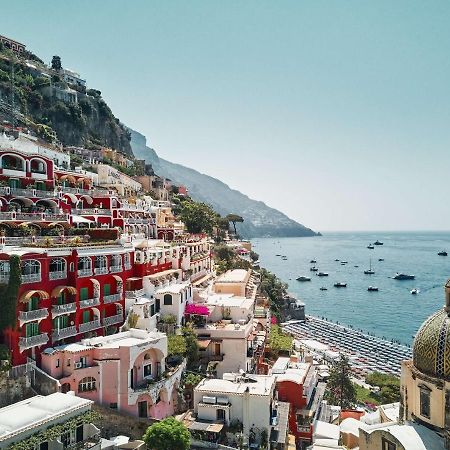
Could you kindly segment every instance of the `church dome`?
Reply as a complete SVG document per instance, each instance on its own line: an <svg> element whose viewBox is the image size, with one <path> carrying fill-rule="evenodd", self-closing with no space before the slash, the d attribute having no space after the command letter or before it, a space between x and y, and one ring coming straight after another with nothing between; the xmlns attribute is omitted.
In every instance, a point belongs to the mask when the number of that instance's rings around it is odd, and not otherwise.
<svg viewBox="0 0 450 450"><path fill-rule="evenodd" d="M418 331L414 340L413 349L413 364L420 372L437 378L450 380L450 318L448 312L448 308L442 308L427 319Z"/></svg>

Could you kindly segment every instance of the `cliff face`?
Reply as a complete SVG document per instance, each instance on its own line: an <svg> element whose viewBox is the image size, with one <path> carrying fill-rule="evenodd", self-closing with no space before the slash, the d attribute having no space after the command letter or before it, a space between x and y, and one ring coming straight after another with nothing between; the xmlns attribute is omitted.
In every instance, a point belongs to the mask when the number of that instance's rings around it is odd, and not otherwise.
<svg viewBox="0 0 450 450"><path fill-rule="evenodd" d="M222 215L233 213L241 215L244 219L244 223L236 225L240 234L248 238L268 236L277 237L291 237L314 236L315 232L291 219L281 212L268 206L262 202L254 200L238 191L231 188L219 180L179 164L172 163L159 157L155 151L147 146L145 136L131 129L131 145L135 156L139 159L145 159L147 163L151 163L157 174L173 180L175 184L181 184L187 187L192 198L209 204Z"/></svg>

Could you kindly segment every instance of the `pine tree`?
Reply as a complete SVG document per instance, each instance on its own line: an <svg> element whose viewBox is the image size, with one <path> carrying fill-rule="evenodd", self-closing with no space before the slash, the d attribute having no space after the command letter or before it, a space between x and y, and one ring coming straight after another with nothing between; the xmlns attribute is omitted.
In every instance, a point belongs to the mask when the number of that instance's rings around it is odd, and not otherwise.
<svg viewBox="0 0 450 450"><path fill-rule="evenodd" d="M343 409L348 409L353 407L356 400L356 390L350 378L351 370L348 359L348 358L341 354L339 360L335 362L330 372L330 376L327 385L327 389L325 394L325 398L330 404L339 406Z"/></svg>

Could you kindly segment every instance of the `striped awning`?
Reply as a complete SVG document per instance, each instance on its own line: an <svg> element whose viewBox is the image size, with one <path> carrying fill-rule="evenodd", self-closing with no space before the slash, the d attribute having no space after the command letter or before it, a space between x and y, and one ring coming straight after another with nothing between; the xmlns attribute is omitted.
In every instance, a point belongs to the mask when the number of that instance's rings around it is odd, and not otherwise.
<svg viewBox="0 0 450 450"><path fill-rule="evenodd" d="M116 275L112 275L115 280L119 283L123 283L123 280L120 276Z"/></svg>
<svg viewBox="0 0 450 450"><path fill-rule="evenodd" d="M52 291L51 296L53 298L59 297L62 291L63 292L65 290L69 291L71 294L76 295L77 291L75 287L71 286L70 286L63 285L55 287Z"/></svg>
<svg viewBox="0 0 450 450"><path fill-rule="evenodd" d="M88 205L92 205L93 201L93 198L91 196L84 194L86 195L82 195L80 198L84 199L87 203Z"/></svg>
<svg viewBox="0 0 450 450"><path fill-rule="evenodd" d="M42 299L47 299L49 298L49 294L45 291L41 290L30 290L25 292L20 296L19 301L23 303L27 303L33 296L38 295L42 301Z"/></svg>
<svg viewBox="0 0 450 450"><path fill-rule="evenodd" d="M75 183L76 181L75 177L71 175L67 174L63 175L58 179L63 180L67 180L72 182Z"/></svg>
<svg viewBox="0 0 450 450"><path fill-rule="evenodd" d="M75 194L71 193L65 193L64 196L65 197L69 198L71 202L75 204L76 202L77 204L78 200Z"/></svg>

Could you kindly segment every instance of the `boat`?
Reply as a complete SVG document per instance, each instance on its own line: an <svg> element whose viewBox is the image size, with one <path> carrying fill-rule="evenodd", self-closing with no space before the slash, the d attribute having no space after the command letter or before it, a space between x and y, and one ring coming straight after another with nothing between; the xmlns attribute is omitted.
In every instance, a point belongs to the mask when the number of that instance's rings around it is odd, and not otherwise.
<svg viewBox="0 0 450 450"><path fill-rule="evenodd" d="M375 248L373 244L370 244L366 247L369 249L374 249Z"/></svg>
<svg viewBox="0 0 450 450"><path fill-rule="evenodd" d="M317 261L313 259L314 260L310 260L311 265L312 264L316 264L317 262Z"/></svg>
<svg viewBox="0 0 450 450"><path fill-rule="evenodd" d="M325 291L328 289L325 287L321 287L320 289L321 291Z"/></svg>
<svg viewBox="0 0 450 450"><path fill-rule="evenodd" d="M445 251L441 251L437 253L439 254L437 255L442 256L448 256L448 253Z"/></svg>
<svg viewBox="0 0 450 450"><path fill-rule="evenodd" d="M304 282L307 281L311 281L311 278L306 276L300 276L295 279L298 281Z"/></svg>
<svg viewBox="0 0 450 450"><path fill-rule="evenodd" d="M384 245L383 242L382 242L378 240L374 242L373 245L378 245L376 246Z"/></svg>
<svg viewBox="0 0 450 450"><path fill-rule="evenodd" d="M274 256L281 257L283 255L277 254Z"/></svg>
<svg viewBox="0 0 450 450"><path fill-rule="evenodd" d="M336 263L337 262L341 261L339 259L335 259Z"/></svg>
<svg viewBox="0 0 450 450"><path fill-rule="evenodd" d="M384 261L384 258L379 258L378 260L379 262Z"/></svg>
<svg viewBox="0 0 450 450"><path fill-rule="evenodd" d="M339 283L335 283L334 286L334 287L338 288L342 288L347 287L347 283L337 282Z"/></svg>
<svg viewBox="0 0 450 450"><path fill-rule="evenodd" d="M415 279L415 275L411 275L400 273L396 273L396 274L393 278L393 279L400 280L411 280Z"/></svg>
<svg viewBox="0 0 450 450"><path fill-rule="evenodd" d="M282 260L287 260L288 258L286 256L282 256Z"/></svg>
<svg viewBox="0 0 450 450"><path fill-rule="evenodd" d="M373 286L369 286L368 289L368 291L374 292L372 291L377 291L379 290L378 287Z"/></svg>
<svg viewBox="0 0 450 450"><path fill-rule="evenodd" d="M315 272L319 271L317 270L319 269L314 266L310 268L310 271Z"/></svg>
<svg viewBox="0 0 450 450"><path fill-rule="evenodd" d="M348 262L349 261L344 261L344 260L340 262L343 264L347 264Z"/></svg>
<svg viewBox="0 0 450 450"><path fill-rule="evenodd" d="M419 289L415 288L413 289L409 292L413 295L417 295L420 291Z"/></svg>
<svg viewBox="0 0 450 450"><path fill-rule="evenodd" d="M321 277L325 277L329 275L328 273L324 272L321 272L317 273L317 276Z"/></svg>
<svg viewBox="0 0 450 450"><path fill-rule="evenodd" d="M368 270L364 270L364 274L371 274L369 275L375 274L375 272L372 268L371 265L371 259L370 261L370 268Z"/></svg>

